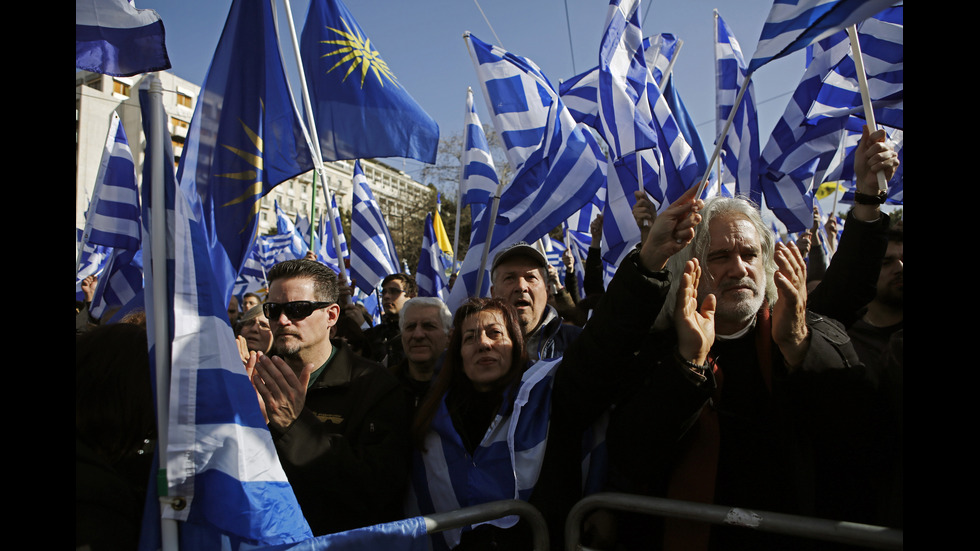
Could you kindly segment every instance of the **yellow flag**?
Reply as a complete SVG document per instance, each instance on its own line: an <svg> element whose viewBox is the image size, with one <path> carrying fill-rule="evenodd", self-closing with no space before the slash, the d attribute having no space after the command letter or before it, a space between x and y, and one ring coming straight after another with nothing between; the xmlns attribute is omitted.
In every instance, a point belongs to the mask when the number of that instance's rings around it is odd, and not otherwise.
<svg viewBox="0 0 980 551"><path fill-rule="evenodd" d="M438 245L443 252L450 256L452 255L452 245L449 239L441 218L441 204L437 203L437 210L433 219L433 226Z"/></svg>
<svg viewBox="0 0 980 551"><path fill-rule="evenodd" d="M847 190L838 182L825 182L819 186L815 193L815 197L819 200L829 196L838 190L842 193Z"/></svg>

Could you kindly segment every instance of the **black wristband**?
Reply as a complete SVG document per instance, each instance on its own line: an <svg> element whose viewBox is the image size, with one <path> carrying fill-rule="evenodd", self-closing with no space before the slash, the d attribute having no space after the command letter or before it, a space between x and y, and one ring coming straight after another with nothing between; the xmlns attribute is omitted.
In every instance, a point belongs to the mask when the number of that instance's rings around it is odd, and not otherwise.
<svg viewBox="0 0 980 551"><path fill-rule="evenodd" d="M877 194L873 195L861 193L862 192L855 191L854 198L855 203L865 205L880 205L884 203L887 196L885 190L880 190Z"/></svg>

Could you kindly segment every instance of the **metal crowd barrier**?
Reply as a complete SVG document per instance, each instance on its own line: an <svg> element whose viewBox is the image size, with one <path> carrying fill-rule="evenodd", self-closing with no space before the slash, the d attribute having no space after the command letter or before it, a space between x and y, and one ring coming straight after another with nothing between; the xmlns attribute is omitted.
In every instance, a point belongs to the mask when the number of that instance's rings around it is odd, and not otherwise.
<svg viewBox="0 0 980 551"><path fill-rule="evenodd" d="M619 493L597 493L582 499L570 511L565 528L566 551L576 551L582 548L579 544L581 524L587 513L600 508L611 509L735 526L814 539L857 545L878 549L903 549L903 531L878 526L813 518L763 511L758 511L707 504Z"/></svg>
<svg viewBox="0 0 980 551"><path fill-rule="evenodd" d="M428 534L467 526L477 523L513 515L517 515L528 522L532 531L534 551L548 551L550 543L547 526L543 515L533 506L526 502L518 500L503 500L483 504L448 512L423 516Z"/></svg>

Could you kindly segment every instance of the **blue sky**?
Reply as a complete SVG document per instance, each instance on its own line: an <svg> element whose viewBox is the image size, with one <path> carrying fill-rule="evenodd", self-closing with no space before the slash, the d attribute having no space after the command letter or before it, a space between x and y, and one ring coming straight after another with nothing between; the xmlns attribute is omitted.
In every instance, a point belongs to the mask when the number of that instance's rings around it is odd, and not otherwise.
<svg viewBox="0 0 980 551"><path fill-rule="evenodd" d="M442 137L461 132L467 87L473 87L477 109L483 123L490 120L462 34L468 30L485 42L494 43L537 63L556 87L559 81L595 66L608 5L604 0L347 0L348 8L403 86L439 125ZM707 148L714 142L714 97L713 10L717 9L739 41L745 56L751 58L772 2L768 0L643 0L641 6L645 36L669 31L684 42L672 75ZM160 14L166 28L168 50L175 74L200 86L204 80L231 4L230 0L137 0L137 8L152 8ZM753 77L760 114L760 130L763 147L803 73L804 55L799 52L764 66ZM299 83L282 0L276 0L288 73ZM309 0L292 0L290 4L297 34L302 31ZM397 161L396 166L417 177L419 163Z"/></svg>

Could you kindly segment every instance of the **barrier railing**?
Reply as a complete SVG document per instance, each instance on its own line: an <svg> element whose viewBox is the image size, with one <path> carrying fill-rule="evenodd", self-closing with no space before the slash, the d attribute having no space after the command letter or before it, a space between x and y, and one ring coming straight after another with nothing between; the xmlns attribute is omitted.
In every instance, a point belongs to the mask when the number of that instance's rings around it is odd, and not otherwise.
<svg viewBox="0 0 980 551"><path fill-rule="evenodd" d="M565 528L566 551L579 551L580 526L587 513L600 508L643 513L654 515L744 527L744 528L881 549L903 549L903 531L877 526L849 522L828 520L764 511L760 511L652 497L615 493L597 493L582 499L570 511Z"/></svg>
<svg viewBox="0 0 980 551"><path fill-rule="evenodd" d="M477 523L513 515L517 515L527 521L532 531L534 551L548 551L550 544L548 530L543 515L534 507L527 502L516 500L503 500L483 504L448 512L428 515L423 517L428 534L462 527Z"/></svg>

